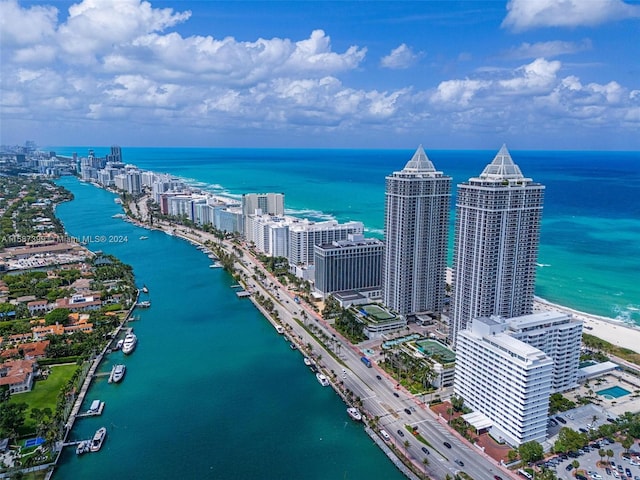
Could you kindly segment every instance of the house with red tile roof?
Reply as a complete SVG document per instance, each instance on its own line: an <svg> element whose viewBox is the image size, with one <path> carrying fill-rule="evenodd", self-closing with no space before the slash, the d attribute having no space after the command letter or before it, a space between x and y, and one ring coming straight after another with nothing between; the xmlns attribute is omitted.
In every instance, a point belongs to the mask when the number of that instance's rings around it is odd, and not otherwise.
<svg viewBox="0 0 640 480"><path fill-rule="evenodd" d="M13 348L3 350L0 354L1 358L13 358L21 356L25 359L30 360L35 360L47 357L46 356L46 349L50 343L48 339L43 341L22 343Z"/></svg>
<svg viewBox="0 0 640 480"><path fill-rule="evenodd" d="M32 389L34 377L34 372L37 364L35 360L9 360L0 365L0 386L8 385L10 394L26 392Z"/></svg>
<svg viewBox="0 0 640 480"><path fill-rule="evenodd" d="M97 310L103 305L98 293L91 296L85 296L78 294L68 298L67 297L56 300L56 308L66 308L73 312L80 311Z"/></svg>
<svg viewBox="0 0 640 480"><path fill-rule="evenodd" d="M27 303L27 307L29 311L31 316L40 315L38 314L46 313L54 309L55 303L49 303L48 300L40 299L42 300L37 300L31 301Z"/></svg>

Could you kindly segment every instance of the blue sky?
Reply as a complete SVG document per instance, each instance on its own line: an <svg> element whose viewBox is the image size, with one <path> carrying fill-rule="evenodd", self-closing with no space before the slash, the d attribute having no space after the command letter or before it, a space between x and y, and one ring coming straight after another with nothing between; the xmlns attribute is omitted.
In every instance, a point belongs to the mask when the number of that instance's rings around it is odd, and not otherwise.
<svg viewBox="0 0 640 480"><path fill-rule="evenodd" d="M410 148L422 143L427 149L494 149L506 142L511 149L636 150L640 149L640 2L615 0L401 1L298 1L294 2L87 0L81 2L0 0L0 144L19 144L30 138L41 145L203 146L246 147Z"/></svg>

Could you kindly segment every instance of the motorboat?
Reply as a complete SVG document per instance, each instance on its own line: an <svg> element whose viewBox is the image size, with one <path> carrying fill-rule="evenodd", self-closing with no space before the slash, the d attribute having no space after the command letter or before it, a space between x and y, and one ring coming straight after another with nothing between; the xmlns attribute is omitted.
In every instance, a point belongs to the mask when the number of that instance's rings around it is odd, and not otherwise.
<svg viewBox="0 0 640 480"><path fill-rule="evenodd" d="M347 409L348 416L349 415L353 420L357 421L361 421L362 419L362 415L360 411L356 408L355 407L351 407Z"/></svg>
<svg viewBox="0 0 640 480"><path fill-rule="evenodd" d="M84 440L77 444L76 451L76 455L81 455L90 451L90 441L88 440Z"/></svg>
<svg viewBox="0 0 640 480"><path fill-rule="evenodd" d="M317 372L319 373L316 373L316 377L319 383L324 387L329 386L329 381L325 375L321 373Z"/></svg>
<svg viewBox="0 0 640 480"><path fill-rule="evenodd" d="M96 431L90 445L90 452L96 452L100 450L106 437L107 431L105 427L102 427Z"/></svg>

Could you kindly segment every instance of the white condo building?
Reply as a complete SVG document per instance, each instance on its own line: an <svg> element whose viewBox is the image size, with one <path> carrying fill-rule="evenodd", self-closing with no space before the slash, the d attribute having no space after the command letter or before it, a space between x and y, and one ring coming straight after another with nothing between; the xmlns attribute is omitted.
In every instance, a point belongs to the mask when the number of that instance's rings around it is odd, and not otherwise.
<svg viewBox="0 0 640 480"><path fill-rule="evenodd" d="M508 334L502 333L505 323L489 318L479 318L472 321L470 328L458 332L457 341L454 392L461 397L469 408L486 416L492 424L491 432L494 437L505 441L514 447L529 441L543 442L546 437L549 404L554 372L554 363L552 358L539 349L527 344Z"/></svg>
<svg viewBox="0 0 640 480"><path fill-rule="evenodd" d="M523 176L519 168L513 161L507 149L504 145L494 159L479 176L459 185L457 191L453 268L453 291L449 337L452 343L456 344L456 336L475 318L495 315L508 318L532 313L544 187Z"/></svg>
<svg viewBox="0 0 640 480"><path fill-rule="evenodd" d="M583 322L575 319L569 314L553 311L545 311L513 318L505 321L507 328L506 333L519 340L541 350L554 360L554 369L552 387L552 392L562 392L575 388L578 384L578 377L580 350L582 338Z"/></svg>
<svg viewBox="0 0 640 480"><path fill-rule="evenodd" d="M289 226L289 255L288 257L290 265L311 265L314 261L314 246L318 245L331 243L335 241L347 240L350 234L362 234L364 230L364 226L362 222L351 221L341 224L336 221L315 222L305 219L292 222Z"/></svg>
<svg viewBox="0 0 640 480"><path fill-rule="evenodd" d="M443 306L445 291L446 261L451 188L451 178L436 170L424 151L421 145L403 169L386 177L385 228L385 252L382 277L383 303L392 310L402 315L407 315L424 312L441 313Z"/></svg>

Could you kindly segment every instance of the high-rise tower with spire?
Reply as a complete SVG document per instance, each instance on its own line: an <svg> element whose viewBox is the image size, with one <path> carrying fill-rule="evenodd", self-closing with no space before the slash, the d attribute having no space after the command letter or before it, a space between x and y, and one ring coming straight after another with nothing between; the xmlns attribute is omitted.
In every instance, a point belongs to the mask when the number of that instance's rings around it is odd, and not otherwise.
<svg viewBox="0 0 640 480"><path fill-rule="evenodd" d="M446 260L451 189L451 178L436 170L420 145L411 159L402 170L386 177L385 226L385 251L382 282L383 292L383 303L389 308L403 315L410 315L423 312L441 313L443 305L445 290Z"/></svg>
<svg viewBox="0 0 640 480"><path fill-rule="evenodd" d="M450 314L451 320L449 335L454 346L458 332L464 329L475 317L488 317L495 315L510 318L532 313L541 219L543 204L544 186L523 175L519 168L513 161L504 144L494 159L479 176L459 185L457 191L453 268L453 296Z"/></svg>

